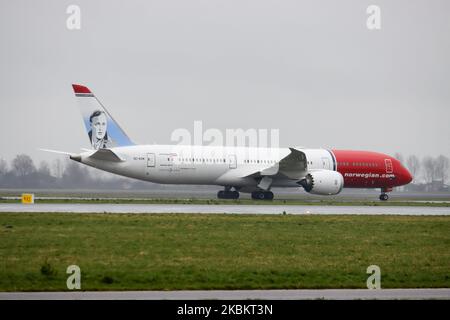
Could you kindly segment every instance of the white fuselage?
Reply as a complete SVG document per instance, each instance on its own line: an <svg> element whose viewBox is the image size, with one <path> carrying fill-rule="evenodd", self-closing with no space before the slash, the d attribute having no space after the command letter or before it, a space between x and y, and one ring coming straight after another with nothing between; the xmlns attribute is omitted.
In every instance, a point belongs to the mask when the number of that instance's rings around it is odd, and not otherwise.
<svg viewBox="0 0 450 320"><path fill-rule="evenodd" d="M81 154L81 162L85 164L102 170L137 179L164 184L195 184L229 186L254 188L258 183L250 175L255 172L277 172L279 161L291 153L290 148L262 148L240 147L205 146L163 145L140 145L111 148L111 150L121 158L121 162L100 160L89 157L94 151ZM306 149L296 148L305 153L308 165L308 171L318 169L335 170L333 166L334 160L331 152L325 149ZM280 187L299 187L296 179L275 179L271 186Z"/></svg>

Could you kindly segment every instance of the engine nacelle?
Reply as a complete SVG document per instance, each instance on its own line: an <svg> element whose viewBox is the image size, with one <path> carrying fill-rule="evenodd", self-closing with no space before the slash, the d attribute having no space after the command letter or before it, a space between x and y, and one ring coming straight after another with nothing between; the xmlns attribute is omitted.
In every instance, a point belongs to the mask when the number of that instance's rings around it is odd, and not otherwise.
<svg viewBox="0 0 450 320"><path fill-rule="evenodd" d="M300 185L308 192L312 194L323 195L335 195L341 192L344 185L344 180L343 175L336 171L326 170L319 170L308 173L305 178L296 183Z"/></svg>

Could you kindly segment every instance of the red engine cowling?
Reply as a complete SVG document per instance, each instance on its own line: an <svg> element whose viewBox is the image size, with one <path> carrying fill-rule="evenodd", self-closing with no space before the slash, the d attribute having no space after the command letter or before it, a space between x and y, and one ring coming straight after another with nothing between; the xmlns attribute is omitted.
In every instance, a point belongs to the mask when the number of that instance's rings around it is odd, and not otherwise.
<svg viewBox="0 0 450 320"><path fill-rule="evenodd" d="M320 195L335 195L341 192L341 191L344 186L344 180L343 175L336 171L326 170L316 170L318 171L313 171L307 174L306 177L299 181L297 183L303 187L308 193Z"/></svg>

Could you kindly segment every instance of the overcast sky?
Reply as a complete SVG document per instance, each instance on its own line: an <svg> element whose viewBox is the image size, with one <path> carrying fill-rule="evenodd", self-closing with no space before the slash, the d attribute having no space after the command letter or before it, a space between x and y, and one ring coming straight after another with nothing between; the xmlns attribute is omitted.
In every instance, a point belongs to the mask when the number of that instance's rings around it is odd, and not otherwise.
<svg viewBox="0 0 450 320"><path fill-rule="evenodd" d="M194 120L202 120L204 128L244 128L280 129L280 145L372 150L388 153L427 155L450 154L450 0L363 1L202 0L114 1L0 1L0 156L8 160L18 153L28 153L38 160L52 160L59 156L36 151L40 147L76 152L89 143L70 83L86 84L105 105L132 139L140 143L170 143L171 132L178 128L193 129ZM71 3L81 7L81 30L68 30L66 9ZM371 3L381 7L381 30L368 30L366 9Z"/></svg>

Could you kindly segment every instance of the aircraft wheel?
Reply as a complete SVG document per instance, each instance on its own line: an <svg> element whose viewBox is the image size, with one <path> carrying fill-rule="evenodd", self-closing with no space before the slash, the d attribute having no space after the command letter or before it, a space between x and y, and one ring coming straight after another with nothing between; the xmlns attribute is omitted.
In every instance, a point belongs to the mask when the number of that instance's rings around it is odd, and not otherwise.
<svg viewBox="0 0 450 320"><path fill-rule="evenodd" d="M251 195L252 199L257 200L263 200L264 198L264 193L260 191L253 191Z"/></svg>
<svg viewBox="0 0 450 320"><path fill-rule="evenodd" d="M383 194L380 195L379 199L382 201L387 201L389 198L388 194L383 193Z"/></svg>
<svg viewBox="0 0 450 320"><path fill-rule="evenodd" d="M220 190L217 195L218 198L221 199L238 199L239 197L239 192L237 191L228 191Z"/></svg>
<svg viewBox="0 0 450 320"><path fill-rule="evenodd" d="M268 191L269 192L259 191L253 191L251 195L253 200L272 200L274 196L272 192Z"/></svg>
<svg viewBox="0 0 450 320"><path fill-rule="evenodd" d="M273 192L269 191L267 192L265 192L265 199L268 200L273 200L274 196Z"/></svg>

